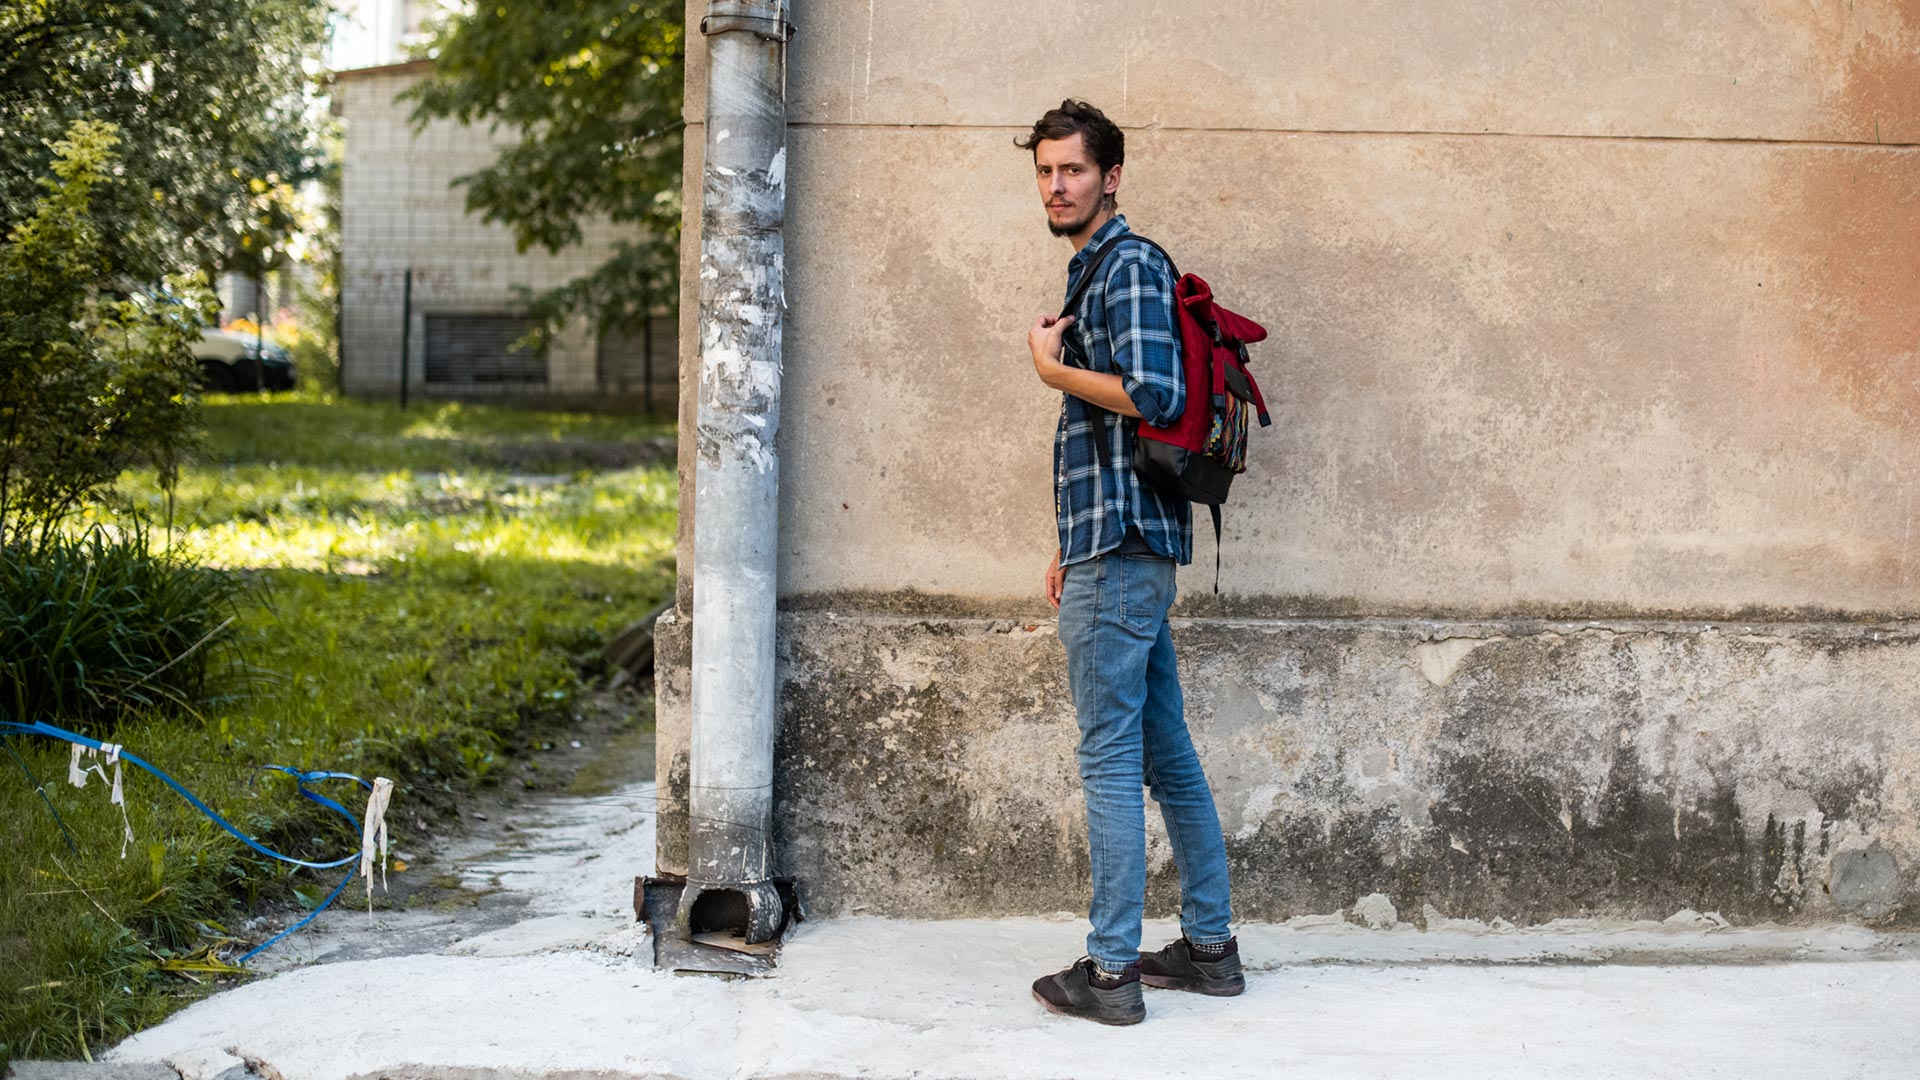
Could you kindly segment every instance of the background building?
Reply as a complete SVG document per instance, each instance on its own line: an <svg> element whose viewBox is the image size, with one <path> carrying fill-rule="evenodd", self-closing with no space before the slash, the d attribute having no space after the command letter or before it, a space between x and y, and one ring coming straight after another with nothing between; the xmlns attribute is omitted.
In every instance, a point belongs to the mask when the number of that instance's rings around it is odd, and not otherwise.
<svg viewBox="0 0 1920 1080"><path fill-rule="evenodd" d="M372 67L395 63L407 58L409 49L425 42L425 23L449 5L438 0L337 0L332 6L331 33L328 50L328 67L336 71Z"/></svg>
<svg viewBox="0 0 1920 1080"><path fill-rule="evenodd" d="M376 3L346 12L336 39L336 59L372 62L334 74L334 109L343 121L341 334L342 390L353 395L396 395L404 379L410 394L672 409L677 389L677 321L672 311L660 312L641 327L602 332L583 318L566 327L543 352L521 345L535 324L526 315L524 292L550 290L601 265L625 232L611 225L586 228L584 241L555 255L538 248L517 252L511 229L465 213L465 192L453 181L483 168L516 136L439 119L416 131L409 120L412 104L394 98L427 76L431 61L398 59L419 36L422 4Z"/></svg>
<svg viewBox="0 0 1920 1080"><path fill-rule="evenodd" d="M1213 540L1204 528L1176 615L1191 725L1217 791L1243 916L1330 911L1379 890L1416 922L1427 912L1532 921L1577 914L1666 915L1686 906L1739 918L1920 918L1920 553L1914 545L1920 453L1920 19L1911 3L1630 2L1584 10L1457 0L1379 7L1202 1L1170 19L1163 4L1123 0L1055 22L1011 1L892 6L821 0L800 10L790 60L780 567L782 718L776 812L780 858L821 910L943 915L1071 909L1085 899L1084 824L1060 651L1039 585L1054 542L1048 447L1059 402L1033 378L1023 334L1034 315L1057 310L1070 248L1047 236L1019 133L1067 94L1099 103L1129 134L1122 212L1274 334L1253 361L1276 415L1227 511L1221 594L1210 593ZM681 592L660 639L661 867L683 870L685 755L696 375L683 378ZM697 266L705 53L689 38L685 268ZM1163 911L1175 896L1171 855L1154 822L1152 896ZM693 356L694 275L683 271L682 349Z"/></svg>

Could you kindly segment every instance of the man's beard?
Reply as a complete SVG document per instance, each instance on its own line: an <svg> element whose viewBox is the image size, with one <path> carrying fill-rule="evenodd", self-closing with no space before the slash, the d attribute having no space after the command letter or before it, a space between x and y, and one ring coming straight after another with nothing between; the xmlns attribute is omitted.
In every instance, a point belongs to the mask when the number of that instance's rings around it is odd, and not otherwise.
<svg viewBox="0 0 1920 1080"><path fill-rule="evenodd" d="M1049 214L1048 221L1050 232L1057 237L1071 236L1078 233L1091 223L1105 207L1106 201L1103 195L1093 206L1084 217L1077 221L1066 224L1058 224Z"/></svg>

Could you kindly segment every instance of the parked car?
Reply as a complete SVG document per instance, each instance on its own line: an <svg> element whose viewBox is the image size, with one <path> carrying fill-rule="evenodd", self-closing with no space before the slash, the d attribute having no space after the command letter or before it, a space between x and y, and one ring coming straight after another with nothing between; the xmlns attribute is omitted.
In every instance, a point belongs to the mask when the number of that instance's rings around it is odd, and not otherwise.
<svg viewBox="0 0 1920 1080"><path fill-rule="evenodd" d="M193 354L199 361L203 385L208 389L223 391L266 390L289 390L295 387L296 377L291 357L287 350L270 342L264 343L264 351L255 335L209 328L192 347Z"/></svg>

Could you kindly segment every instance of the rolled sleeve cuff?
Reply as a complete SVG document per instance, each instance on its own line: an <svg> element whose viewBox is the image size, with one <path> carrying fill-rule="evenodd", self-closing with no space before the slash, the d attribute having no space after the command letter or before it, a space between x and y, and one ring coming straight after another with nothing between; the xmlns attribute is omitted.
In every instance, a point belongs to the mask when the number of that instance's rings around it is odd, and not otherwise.
<svg viewBox="0 0 1920 1080"><path fill-rule="evenodd" d="M1122 386L1144 423L1157 427L1171 427L1181 416L1184 394L1168 388L1154 385L1139 379L1130 374L1122 374Z"/></svg>

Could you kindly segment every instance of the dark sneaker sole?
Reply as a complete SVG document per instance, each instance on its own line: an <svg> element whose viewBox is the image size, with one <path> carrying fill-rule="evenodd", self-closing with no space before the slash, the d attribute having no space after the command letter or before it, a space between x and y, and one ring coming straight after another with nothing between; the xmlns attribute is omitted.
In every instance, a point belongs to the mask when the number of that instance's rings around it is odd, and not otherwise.
<svg viewBox="0 0 1920 1080"><path fill-rule="evenodd" d="M1237 996L1243 993L1245 986L1244 977L1219 980L1193 979L1185 980L1169 976L1150 975L1143 973L1139 976L1142 984L1155 988L1181 990L1212 996Z"/></svg>
<svg viewBox="0 0 1920 1080"><path fill-rule="evenodd" d="M1058 1006L1048 1000L1037 991L1033 991L1034 998L1048 1010L1059 1015L1088 1020L1112 1026L1129 1026L1141 1023L1145 1018L1144 1009L1138 1016L1111 1017L1072 1011Z"/></svg>

